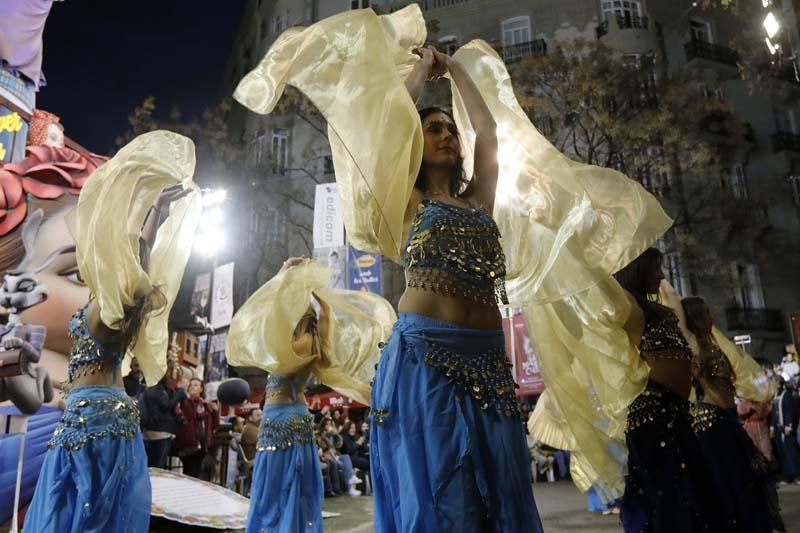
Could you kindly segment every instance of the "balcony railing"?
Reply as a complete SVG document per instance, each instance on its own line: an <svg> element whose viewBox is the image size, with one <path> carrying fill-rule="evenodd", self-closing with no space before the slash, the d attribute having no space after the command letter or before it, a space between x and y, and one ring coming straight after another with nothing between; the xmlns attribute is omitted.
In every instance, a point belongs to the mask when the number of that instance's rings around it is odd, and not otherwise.
<svg viewBox="0 0 800 533"><path fill-rule="evenodd" d="M718 45L693 39L685 45L687 61L691 61L696 58L704 59L732 66L737 66L739 55L735 50Z"/></svg>
<svg viewBox="0 0 800 533"><path fill-rule="evenodd" d="M538 39L533 41L505 46L502 47L502 55L506 64L511 64L516 63L527 57L536 56L543 56L547 54L547 42L543 39Z"/></svg>
<svg viewBox="0 0 800 533"><path fill-rule="evenodd" d="M615 18L617 27L621 30L636 29L649 29L649 17L643 17L632 15L623 16L618 14ZM609 25L609 21L605 19L598 27L596 31L598 39L602 37L608 33Z"/></svg>
<svg viewBox="0 0 800 533"><path fill-rule="evenodd" d="M763 331L780 332L784 331L785 327L783 316L779 310L769 309L754 309L730 308L726 310L727 330L744 331Z"/></svg>
<svg viewBox="0 0 800 533"><path fill-rule="evenodd" d="M773 148L773 152L777 153L785 150L800 152L800 135L791 132L779 131L779 132L771 136L771 140Z"/></svg>
<svg viewBox="0 0 800 533"><path fill-rule="evenodd" d="M420 3L422 8L424 11L441 8L452 6L465 3L471 0L422 0Z"/></svg>

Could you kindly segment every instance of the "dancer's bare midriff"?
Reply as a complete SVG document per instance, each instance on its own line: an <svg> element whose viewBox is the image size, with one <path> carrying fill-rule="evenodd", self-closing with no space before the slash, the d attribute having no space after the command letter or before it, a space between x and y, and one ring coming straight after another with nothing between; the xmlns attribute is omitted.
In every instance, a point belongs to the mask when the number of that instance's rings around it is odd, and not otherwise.
<svg viewBox="0 0 800 533"><path fill-rule="evenodd" d="M666 359L662 357L650 357L643 354L643 357L650 367L649 379L667 387L687 400L690 394L692 382L692 374L691 361L683 360Z"/></svg>
<svg viewBox="0 0 800 533"><path fill-rule="evenodd" d="M404 313L412 313L463 327L477 329L497 329L502 327L502 320L498 306L484 305L462 297L443 295L430 291L407 287L399 303L399 312Z"/></svg>

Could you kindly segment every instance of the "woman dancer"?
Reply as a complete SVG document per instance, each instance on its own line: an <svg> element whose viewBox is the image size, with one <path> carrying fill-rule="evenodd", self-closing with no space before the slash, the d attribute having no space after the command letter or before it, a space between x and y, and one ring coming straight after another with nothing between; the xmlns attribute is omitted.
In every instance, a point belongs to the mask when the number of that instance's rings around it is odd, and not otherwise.
<svg viewBox="0 0 800 533"><path fill-rule="evenodd" d="M75 315L70 326L73 342L67 380L67 408L50 443L24 529L37 532L94 531L144 532L149 528L150 488L137 408L124 391L120 368L127 349L133 349L151 384L164 372L167 335L166 321L189 254L200 206L193 196L174 204L163 228L159 231L159 215L191 191L194 162L193 144L187 139L168 132L152 132L137 138L97 171L82 191L76 213L75 230L79 270L95 297Z"/></svg>
<svg viewBox="0 0 800 533"><path fill-rule="evenodd" d="M412 98L418 97L427 78L448 72L462 93L475 134L475 176L467 189L461 144L454 119L442 109L430 108L420 112L425 141L421 169L405 214L410 228L403 262L408 286L399 303L400 319L383 353L374 382L370 453L376 505L376 531L540 531L541 526L532 491L526 439L506 352L498 304L507 303L504 286L505 266L497 227L492 218L498 172L496 125L475 84L457 61L432 49L421 49L422 58L406 82Z"/></svg>
<svg viewBox="0 0 800 533"><path fill-rule="evenodd" d="M713 320L709 308L701 297L690 297L682 300L688 327L698 343L700 352L694 361L694 372L698 401L693 410L695 431L707 462L710 466L726 519L731 521L728 531L755 532L772 532L769 518L766 493L766 482L761 471L755 469L754 464L757 460L757 451L738 419L735 400L735 373L727 358L715 341L712 334Z"/></svg>
<svg viewBox="0 0 800 533"><path fill-rule="evenodd" d="M637 303L632 321L635 339L640 339L640 353L651 369L646 389L629 406L626 433L628 452L628 473L621 505L622 520L625 532L674 531L712 531L724 525L717 509L699 445L692 429L688 398L691 390L693 350L687 340L685 321L679 297L664 281L661 251L651 248L615 276ZM666 295L665 306L650 299L661 291Z"/></svg>
<svg viewBox="0 0 800 533"><path fill-rule="evenodd" d="M375 295L345 291L334 293L325 289L330 273L326 268L304 259L292 258L287 261L280 272L253 295L234 317L229 333L227 353L231 364L261 368L269 372L253 474L247 532L321 532L323 488L319 455L315 445L313 416L309 412L303 391L309 377L313 372L319 381L361 402L367 402L369 388L368 377L363 371L373 365L378 353L378 343L385 337L394 321L394 314L389 303Z"/></svg>

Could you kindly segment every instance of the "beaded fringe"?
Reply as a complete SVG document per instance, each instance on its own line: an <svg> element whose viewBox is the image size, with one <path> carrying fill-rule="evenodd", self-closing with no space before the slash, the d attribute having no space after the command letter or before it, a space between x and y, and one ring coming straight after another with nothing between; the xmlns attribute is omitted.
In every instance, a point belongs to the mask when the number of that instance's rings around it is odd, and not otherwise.
<svg viewBox="0 0 800 533"><path fill-rule="evenodd" d="M92 400L88 399L80 400L68 407L55 430L53 438L48 442L48 448L60 446L69 451L76 451L90 441L106 437L132 439L139 430L140 420L139 410L135 403L127 398L109 398L98 400ZM87 430L88 425L98 418L114 418L114 423L104 425L102 430Z"/></svg>
<svg viewBox="0 0 800 533"><path fill-rule="evenodd" d="M465 357L431 344L424 359L426 363L446 376L451 383L478 401L482 410L494 407L498 413L507 416L516 416L521 418L521 410L515 392L518 386L513 379L511 371L512 366L507 357L504 349L493 349L475 357Z"/></svg>
<svg viewBox="0 0 800 533"><path fill-rule="evenodd" d="M266 417L262 419L257 446L257 451L274 451L286 449L296 444L312 444L314 441L314 421L313 416L307 415L301 416L293 416L283 420L277 421Z"/></svg>

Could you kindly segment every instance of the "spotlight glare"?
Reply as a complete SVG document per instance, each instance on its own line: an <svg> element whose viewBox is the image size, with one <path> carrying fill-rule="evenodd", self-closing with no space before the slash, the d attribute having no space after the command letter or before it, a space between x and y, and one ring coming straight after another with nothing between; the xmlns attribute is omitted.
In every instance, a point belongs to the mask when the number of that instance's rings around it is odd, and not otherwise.
<svg viewBox="0 0 800 533"><path fill-rule="evenodd" d="M773 12L769 12L764 20L763 25L768 37L771 39L775 37L781 28L780 22L778 20L775 16Z"/></svg>

